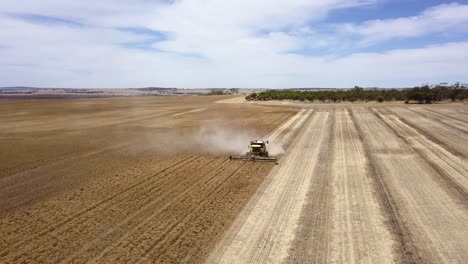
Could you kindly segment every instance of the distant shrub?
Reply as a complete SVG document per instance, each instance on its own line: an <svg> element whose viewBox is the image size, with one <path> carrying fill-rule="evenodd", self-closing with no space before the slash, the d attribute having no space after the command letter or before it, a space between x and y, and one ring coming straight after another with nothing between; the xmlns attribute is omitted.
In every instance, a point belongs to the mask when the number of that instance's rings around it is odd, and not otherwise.
<svg viewBox="0 0 468 264"><path fill-rule="evenodd" d="M257 93L253 93L249 95L244 98L248 101L252 100L256 100L257 98Z"/></svg>
<svg viewBox="0 0 468 264"><path fill-rule="evenodd" d="M212 90L207 94L210 95L224 95L224 92L221 90Z"/></svg>

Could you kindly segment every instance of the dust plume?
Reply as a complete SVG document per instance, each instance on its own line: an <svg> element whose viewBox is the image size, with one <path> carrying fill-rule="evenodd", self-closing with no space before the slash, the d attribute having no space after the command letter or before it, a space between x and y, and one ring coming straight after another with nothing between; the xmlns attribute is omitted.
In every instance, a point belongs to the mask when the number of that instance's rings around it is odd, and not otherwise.
<svg viewBox="0 0 468 264"><path fill-rule="evenodd" d="M153 133L145 134L144 141L139 144L132 144L136 148L141 148L148 149L164 153L177 153L188 152L207 153L215 155L240 154L245 154L248 150L251 140L269 140L259 135L255 128L249 128L232 124L225 120L218 120L214 121L207 121L195 127L180 129L176 132L172 131L154 131ZM279 155L284 153L284 149L281 145L271 141L266 147L270 155Z"/></svg>
<svg viewBox="0 0 468 264"><path fill-rule="evenodd" d="M202 151L214 154L240 153L247 152L250 141L251 140L260 138L254 129L250 129L235 127L224 121L219 122L212 122L203 124L198 130L193 139L196 145L200 146Z"/></svg>
<svg viewBox="0 0 468 264"><path fill-rule="evenodd" d="M280 155L285 153L285 151L281 145L275 142L269 142L271 143L267 145L267 149L270 155L277 156L275 155Z"/></svg>

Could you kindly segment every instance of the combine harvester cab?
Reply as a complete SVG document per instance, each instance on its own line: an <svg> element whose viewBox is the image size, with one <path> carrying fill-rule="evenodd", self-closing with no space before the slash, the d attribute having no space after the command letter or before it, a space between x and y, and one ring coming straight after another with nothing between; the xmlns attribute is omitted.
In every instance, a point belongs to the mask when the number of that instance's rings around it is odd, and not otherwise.
<svg viewBox="0 0 468 264"><path fill-rule="evenodd" d="M266 145L269 144L269 141L257 140L252 140L254 141L250 141L250 144L248 148L249 150L250 151L246 152L245 156L239 155L232 155L230 156L230 160L237 160L254 161L275 162L275 164L279 164L276 157L270 157L268 152L267 149Z"/></svg>

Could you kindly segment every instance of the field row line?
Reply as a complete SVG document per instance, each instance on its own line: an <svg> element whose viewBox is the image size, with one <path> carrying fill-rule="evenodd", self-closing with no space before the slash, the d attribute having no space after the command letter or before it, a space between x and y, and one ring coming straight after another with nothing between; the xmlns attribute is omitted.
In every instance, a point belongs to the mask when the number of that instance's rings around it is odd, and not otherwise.
<svg viewBox="0 0 468 264"><path fill-rule="evenodd" d="M109 202L115 198L127 194L131 190L143 184L147 181L153 178L153 174L152 176L147 177L128 187L125 191L116 193L108 197L103 200L99 201L84 209L70 216L64 220L35 235L33 235L26 239L20 241L0 251L0 256L5 255L9 250L13 248L17 248L27 242L34 240L43 236L57 229L74 220L82 215L86 214L99 207L104 205ZM173 170L177 168L182 166L186 163L192 161L198 157L195 155L191 155L180 160L172 163L156 173L156 175L162 173L167 172L171 169Z"/></svg>

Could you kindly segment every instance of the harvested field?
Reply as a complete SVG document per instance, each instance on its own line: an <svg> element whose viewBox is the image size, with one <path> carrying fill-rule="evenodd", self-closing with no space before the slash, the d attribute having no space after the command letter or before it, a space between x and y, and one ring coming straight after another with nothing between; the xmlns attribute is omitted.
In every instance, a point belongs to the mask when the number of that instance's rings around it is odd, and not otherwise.
<svg viewBox="0 0 468 264"><path fill-rule="evenodd" d="M296 114L297 110L221 104L213 104L213 98L157 98L25 101L8 101L1 104L1 130L0 199L1 219L0 262L75 262L92 261L101 263L143 261L175 262L179 261L198 262L203 259L274 165L270 163L231 162L227 159L228 151L210 145L210 137L199 143L194 137L212 126L226 134L213 136L213 141L238 132L246 135L267 134ZM292 134L281 131L274 137L284 140ZM242 150L249 143L242 141Z"/></svg>
<svg viewBox="0 0 468 264"><path fill-rule="evenodd" d="M465 153L468 146L468 134L464 130L468 122L459 112L466 106L425 107L436 114L421 114L425 109L416 106L316 105L309 106L300 103L300 107L312 107L313 111L279 165L273 169L207 260L211 263L446 263L465 263L468 259L468 227L468 165ZM451 120L440 119L446 115Z"/></svg>
<svg viewBox="0 0 468 264"><path fill-rule="evenodd" d="M214 97L143 97L129 98L63 100L10 100L0 104L0 247L0 262L180 263L408 263L468 263L468 106L464 104L446 104L429 106L394 104L319 104L247 103L237 99ZM279 165L228 160L229 153L244 151L250 138L268 138L279 150Z"/></svg>

